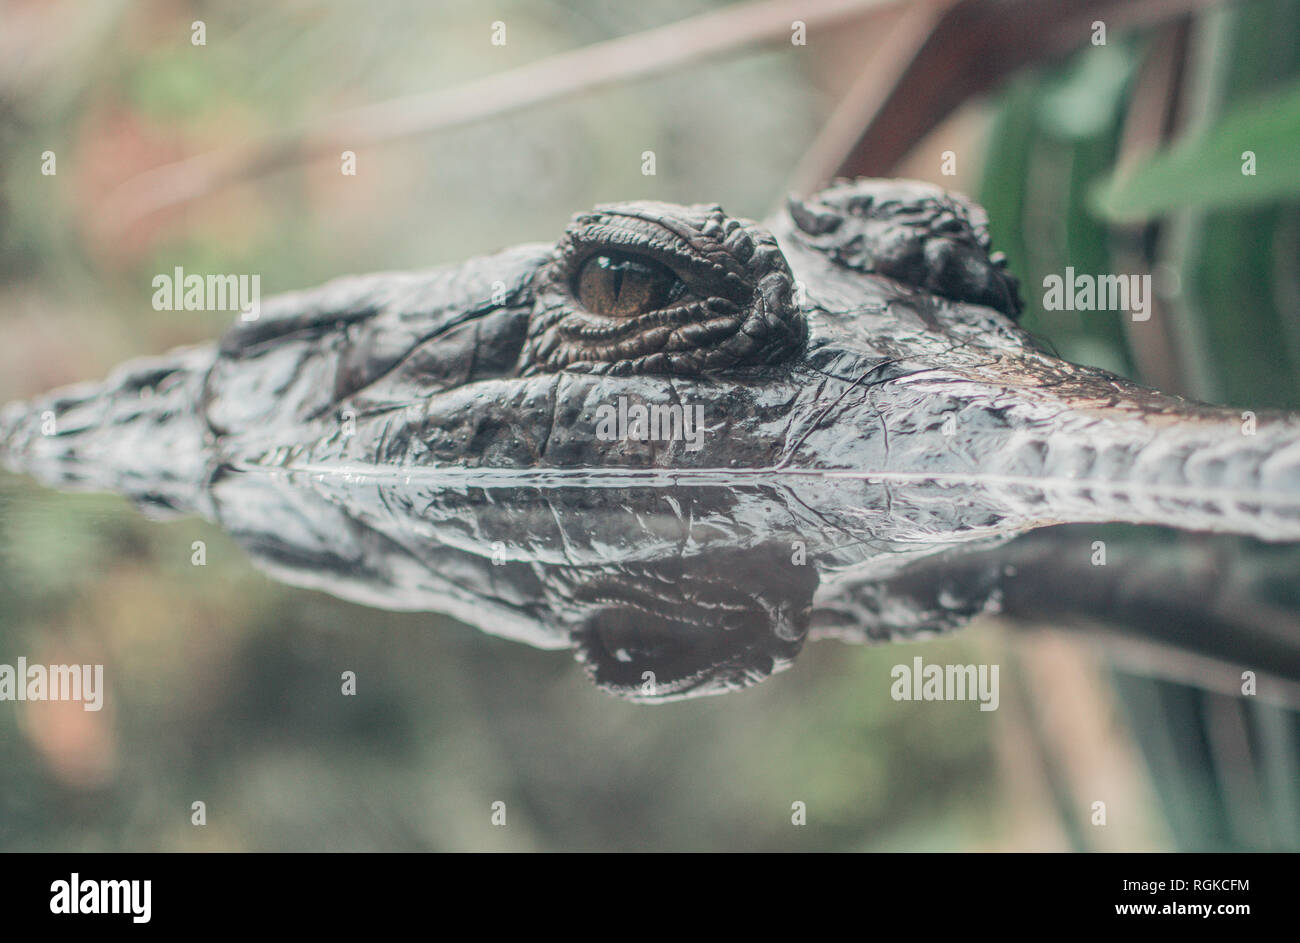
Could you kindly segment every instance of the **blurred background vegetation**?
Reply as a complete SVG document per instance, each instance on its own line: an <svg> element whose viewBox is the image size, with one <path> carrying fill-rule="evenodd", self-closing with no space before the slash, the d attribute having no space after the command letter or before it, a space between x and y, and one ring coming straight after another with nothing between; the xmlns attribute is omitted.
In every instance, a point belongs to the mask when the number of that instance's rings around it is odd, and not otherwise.
<svg viewBox="0 0 1300 943"><path fill-rule="evenodd" d="M1300 847L1299 742L1290 713L1115 669L1107 651L1064 632L1018 633L990 619L941 642L870 649L816 643L789 672L745 693L648 709L615 701L593 689L570 659L487 636L440 615L386 613L278 585L252 568L232 541L200 519L153 523L116 497L54 493L0 474L0 661L105 663L108 706L94 714L71 704L0 704L0 846L8 850L678 849L1005 850ZM158 165L261 138L303 121L486 77L562 52L717 9L705 0L633 5L607 0L464 2L14 2L0 6L0 402L102 374L123 359L217 336L228 316L153 311L151 279L159 272L260 272L264 293L306 287L344 273L432 266L523 241L554 241L572 212L615 198L721 202L732 213L761 218L780 200L865 64L889 57L878 16L809 31L807 47L776 41L384 146L359 140L357 176L340 176L336 158L292 163L133 220L104 218L119 185ZM1300 2L1224 4L1091 42L1092 30L943 115L891 170L981 197L1029 300L1026 323L1071 359L1102 365L1178 392L1242 406L1300 408L1300 222L1294 190L1197 206L1189 193L1222 192L1215 153L1151 163L1171 140L1198 139L1259 97L1293 88L1300 63ZM1152 322L1039 309L1041 277L1072 265L1081 272L1156 271L1161 292ZM984 714L968 703L898 704L889 699L890 668L922 653L927 662L1002 664L1002 708ZM1297 163L1298 137L1285 122L1273 134ZM358 697L339 696L342 671L357 672ZM807 802L808 826L791 827L791 802ZM508 806L508 827L490 825L491 802ZM207 542L207 566L191 566L192 541ZM1088 824L1096 800L1107 802L1108 825ZM207 826L189 824L194 801L207 803ZM192 21L205 21L207 45L190 44ZM507 24L506 45L490 44L493 20ZM40 174L43 152L57 154L57 175ZM956 177L940 174L947 150L958 154ZM656 175L642 175L644 151L656 152ZM1254 552L1235 541L1228 559Z"/></svg>

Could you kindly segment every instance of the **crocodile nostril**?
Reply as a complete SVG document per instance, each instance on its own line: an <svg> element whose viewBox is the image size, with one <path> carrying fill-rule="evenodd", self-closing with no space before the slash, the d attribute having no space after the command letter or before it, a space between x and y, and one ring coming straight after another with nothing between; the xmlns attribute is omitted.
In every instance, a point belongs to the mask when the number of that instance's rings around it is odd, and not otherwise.
<svg viewBox="0 0 1300 943"><path fill-rule="evenodd" d="M986 216L983 209L962 197L921 182L900 180L860 180L837 183L805 202L790 201L789 211L795 226L792 236L806 247L822 253L840 267L866 274L881 275L954 301L988 305L1015 319L1021 311L1017 284L1000 256L991 255Z"/></svg>

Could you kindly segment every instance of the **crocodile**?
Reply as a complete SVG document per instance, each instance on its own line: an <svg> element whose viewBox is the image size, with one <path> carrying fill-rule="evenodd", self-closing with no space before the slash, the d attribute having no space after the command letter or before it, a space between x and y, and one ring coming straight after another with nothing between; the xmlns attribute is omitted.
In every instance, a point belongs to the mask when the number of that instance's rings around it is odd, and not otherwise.
<svg viewBox="0 0 1300 943"><path fill-rule="evenodd" d="M1054 525L1122 522L1292 542L1300 540L1300 416L1197 404L1058 357L1020 325L1020 287L991 243L985 211L966 198L918 181L839 180L760 224L728 215L718 204L612 203L575 215L556 244L527 244L431 271L354 276L265 300L255 320L240 320L218 341L124 364L104 381L70 387L0 411L0 454L9 466L55 487L120 492L152 515L202 515L228 530L257 565L278 579L377 608L446 613L481 629L541 647L570 650L601 689L634 701L659 702L744 688L790 666L809 637L880 641L944 633L1005 604L1013 569L996 550Z"/></svg>

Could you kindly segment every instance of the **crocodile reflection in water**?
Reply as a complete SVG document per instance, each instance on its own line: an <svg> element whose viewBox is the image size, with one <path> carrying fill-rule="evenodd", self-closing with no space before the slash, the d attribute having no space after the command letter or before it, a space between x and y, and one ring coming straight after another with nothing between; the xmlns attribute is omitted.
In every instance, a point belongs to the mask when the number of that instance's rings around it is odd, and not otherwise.
<svg viewBox="0 0 1300 943"><path fill-rule="evenodd" d="M1300 541L1300 420L1262 413L1248 437L1238 412L1188 402L1049 355L1017 326L1018 288L990 247L981 209L924 183L864 180L835 185L759 227L708 205L613 204L576 216L557 246L529 245L425 273L361 276L266 301L259 321L238 324L221 342L126 365L102 384L74 387L4 411L0 426L6 462L53 485L119 491L156 512L200 513L218 522L276 577L380 608L444 611L486 630L547 647L571 647L599 685L622 696L654 701L744 687L791 663L810 633L876 640L948 630L999 604L1005 573L987 548L1047 524L1119 521ZM611 406L668 428L596 433ZM687 410L704 417L699 441L678 433Z"/></svg>

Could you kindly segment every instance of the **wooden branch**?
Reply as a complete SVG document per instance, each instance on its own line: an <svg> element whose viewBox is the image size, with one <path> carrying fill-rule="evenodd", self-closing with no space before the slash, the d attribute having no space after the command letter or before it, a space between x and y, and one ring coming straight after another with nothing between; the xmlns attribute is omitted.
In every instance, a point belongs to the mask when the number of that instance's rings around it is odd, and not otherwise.
<svg viewBox="0 0 1300 943"><path fill-rule="evenodd" d="M132 177L111 193L97 211L96 222L109 235L148 215L208 195L231 183L305 161L338 155L342 150L382 144L510 113L560 98L668 70L715 55L790 36L793 21L800 20L811 30L875 11L890 11L906 0L756 0L546 58L535 63L453 87L373 104L308 122L287 131L232 148L200 154Z"/></svg>

